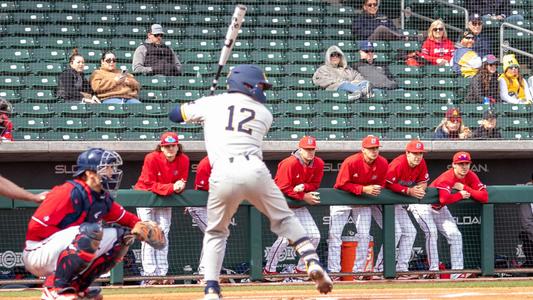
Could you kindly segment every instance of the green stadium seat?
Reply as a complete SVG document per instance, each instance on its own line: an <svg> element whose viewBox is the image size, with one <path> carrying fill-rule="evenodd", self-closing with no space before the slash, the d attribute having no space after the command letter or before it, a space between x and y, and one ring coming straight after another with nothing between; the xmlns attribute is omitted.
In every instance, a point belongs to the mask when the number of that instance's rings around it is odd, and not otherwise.
<svg viewBox="0 0 533 300"><path fill-rule="evenodd" d="M238 38L241 39L252 39L256 37L256 31L260 29L261 28L255 27L255 30L250 28L245 27L241 27L238 32ZM218 34L222 34L224 33L220 33ZM210 32L209 34L211 34Z"/></svg>
<svg viewBox="0 0 533 300"><path fill-rule="evenodd" d="M322 30L324 36L336 36L340 39L346 40L351 38L351 29L345 28L341 28L327 27Z"/></svg>
<svg viewBox="0 0 533 300"><path fill-rule="evenodd" d="M395 112L396 115L401 116L417 116L422 117L426 115L426 113L423 107L418 103L394 103L388 105L390 111Z"/></svg>
<svg viewBox="0 0 533 300"><path fill-rule="evenodd" d="M214 4L194 4L192 8L194 12L200 12L212 15L216 15L225 14L226 12L225 7L224 5ZM227 13L233 13L233 9L232 11Z"/></svg>
<svg viewBox="0 0 533 300"><path fill-rule="evenodd" d="M154 16L154 22L155 22L164 26L180 26L189 24L189 19L187 15L185 15L163 14L159 13Z"/></svg>
<svg viewBox="0 0 533 300"><path fill-rule="evenodd" d="M278 92L278 96L282 101L289 102L299 102L297 103L307 102L311 103L316 102L316 98L315 94L311 91L305 90L282 90Z"/></svg>
<svg viewBox="0 0 533 300"><path fill-rule="evenodd" d="M178 136L179 140L184 141L199 141L204 140L204 137L202 132L194 132L180 131L178 134Z"/></svg>
<svg viewBox="0 0 533 300"><path fill-rule="evenodd" d="M399 88L408 89L420 89L423 87L428 86L422 83L422 81L427 78L421 79L413 77L407 77L405 78L398 78L396 79Z"/></svg>
<svg viewBox="0 0 533 300"><path fill-rule="evenodd" d="M352 22L352 20L351 16L335 16L333 17L329 16L323 18L323 22L324 24L328 24L330 26L337 26L342 27L351 26Z"/></svg>
<svg viewBox="0 0 533 300"><path fill-rule="evenodd" d="M41 140L45 139L42 137L43 134L39 132L23 131L18 130L13 132L13 137L15 141L32 141Z"/></svg>
<svg viewBox="0 0 533 300"><path fill-rule="evenodd" d="M334 40L328 39L324 39L326 40L321 40L321 42L324 48L327 48L331 46L335 45L346 51L350 51L353 49L357 49L358 46L356 42L351 40L343 39L332 39ZM320 50L324 50L326 49L322 49Z"/></svg>
<svg viewBox="0 0 533 300"><path fill-rule="evenodd" d="M295 26L299 27L302 26L311 26L320 27L322 24L322 19L321 17L309 16L291 16L290 19L291 26Z"/></svg>
<svg viewBox="0 0 533 300"><path fill-rule="evenodd" d="M280 51L284 50L288 47L287 46L284 40L268 39L254 39L253 42L254 48L257 49L269 51Z"/></svg>
<svg viewBox="0 0 533 300"><path fill-rule="evenodd" d="M0 9L1 7L2 11L9 12L18 11L19 9L16 1L1 1L0 4Z"/></svg>
<svg viewBox="0 0 533 300"><path fill-rule="evenodd" d="M53 10L53 6L50 2L44 1L21 1L17 4L19 4L19 9L22 11L34 11L47 12Z"/></svg>
<svg viewBox="0 0 533 300"><path fill-rule="evenodd" d="M468 127L472 130L480 126L482 121L481 119L477 117L463 116L462 117L462 121L464 125Z"/></svg>
<svg viewBox="0 0 533 300"><path fill-rule="evenodd" d="M8 48L34 48L38 46L37 40L32 37L9 37L8 36L0 38L0 42L3 47Z"/></svg>
<svg viewBox="0 0 533 300"><path fill-rule="evenodd" d="M279 104L279 109L280 111L285 113L286 116L291 117L308 117L316 115L317 113L312 105L305 103L281 103L283 104Z"/></svg>
<svg viewBox="0 0 533 300"><path fill-rule="evenodd" d="M360 140L370 135L373 136L383 139L388 132L388 129L371 130L371 129L360 130L356 129L346 133L345 134L347 140Z"/></svg>
<svg viewBox="0 0 533 300"><path fill-rule="evenodd" d="M35 132L36 131L41 132L48 131L50 128L43 118L31 117L17 117L12 119L13 124L15 132L20 130L27 131L31 131Z"/></svg>
<svg viewBox="0 0 533 300"><path fill-rule="evenodd" d="M194 39L187 39L182 42L182 47L189 50L196 51L213 51L220 50L221 46L217 42L212 40Z"/></svg>
<svg viewBox="0 0 533 300"><path fill-rule="evenodd" d="M24 85L23 84L20 77L18 76L0 76L0 88L14 88L21 87Z"/></svg>
<svg viewBox="0 0 533 300"><path fill-rule="evenodd" d="M282 76L286 76L286 74L284 70L281 65L273 64L267 64L265 65L260 65L260 66L264 71L267 75L269 77L275 77Z"/></svg>
<svg viewBox="0 0 533 300"><path fill-rule="evenodd" d="M348 98L345 93L340 93L335 91L317 90L315 93L316 100L317 100L324 102L343 103L353 103L353 100L348 99Z"/></svg>
<svg viewBox="0 0 533 300"><path fill-rule="evenodd" d="M32 59L31 55L29 50L25 49L0 49L0 56L1 60L13 62L24 62L31 61ZM40 49L38 49L33 50L36 51Z"/></svg>
<svg viewBox="0 0 533 300"><path fill-rule="evenodd" d="M111 25L90 24L92 25L83 25L79 26L79 33L81 36L92 37L111 37L115 36L112 25Z"/></svg>
<svg viewBox="0 0 533 300"><path fill-rule="evenodd" d="M435 128L440 124L443 119L443 116L433 116L429 115L422 119L422 121L424 125L424 127L429 128L429 131L434 132ZM433 135L432 133L431 138Z"/></svg>
<svg viewBox="0 0 533 300"><path fill-rule="evenodd" d="M298 52L296 51L292 52L292 51L287 53L287 59L290 64L300 64L304 63L313 64L318 64L323 63L324 59L325 58L321 55L317 53L313 52Z"/></svg>
<svg viewBox="0 0 533 300"><path fill-rule="evenodd" d="M77 132L84 132L89 130L89 127L87 123L87 119L83 118L69 117L57 117L49 119L50 126L56 131Z"/></svg>
<svg viewBox="0 0 533 300"><path fill-rule="evenodd" d="M217 38L221 36L221 32L220 30L216 28L212 28L195 26L189 26L185 28L185 35L188 37L193 37L209 39L210 38Z"/></svg>
<svg viewBox="0 0 533 300"><path fill-rule="evenodd" d="M455 89L457 85L457 80L451 77L444 77L438 78L428 77L422 79L423 86L428 87L432 87L436 89Z"/></svg>
<svg viewBox="0 0 533 300"><path fill-rule="evenodd" d="M412 131L399 131L391 130L393 131L389 131L386 135L386 139L397 140L406 140L421 139L425 137L420 132Z"/></svg>
<svg viewBox="0 0 533 300"><path fill-rule="evenodd" d="M352 111L362 116L381 116L383 117L389 115L389 111L387 105L380 103L356 103L352 104Z"/></svg>
<svg viewBox="0 0 533 300"><path fill-rule="evenodd" d="M354 9L353 7L348 6L328 5L325 7L326 13L327 15L344 16L351 16L355 14ZM328 24L330 23L325 23Z"/></svg>
<svg viewBox="0 0 533 300"><path fill-rule="evenodd" d="M389 72L395 77L421 77L424 75L422 69L418 67L412 66L408 66L404 64L392 64L390 65L389 66Z"/></svg>
<svg viewBox="0 0 533 300"><path fill-rule="evenodd" d="M251 59L250 55L247 53L243 51L232 51L228 60L229 61L236 63L249 63Z"/></svg>
<svg viewBox="0 0 533 300"><path fill-rule="evenodd" d="M171 121L167 118L159 118L158 120L163 127L167 130L171 130L176 131L179 133L188 132L197 134L198 133L202 130L202 126L199 124L179 123L175 123ZM180 136L178 133L178 137Z"/></svg>
<svg viewBox="0 0 533 300"><path fill-rule="evenodd" d="M374 62L379 63L385 64L389 64L391 61L391 59L387 53L383 52L374 52ZM351 53L348 52L346 55L350 61L359 61L360 59L360 57L359 52Z"/></svg>
<svg viewBox="0 0 533 300"><path fill-rule="evenodd" d="M164 92L160 90L142 89L140 93L140 100L143 102L155 102L160 103L167 102L168 98Z"/></svg>
<svg viewBox="0 0 533 300"><path fill-rule="evenodd" d="M63 24L81 24L85 22L81 14L75 13L66 13L62 12L64 13L50 13L49 16L49 20L54 23Z"/></svg>
<svg viewBox="0 0 533 300"><path fill-rule="evenodd" d="M89 127L92 128L98 132L121 132L127 129L124 125L121 118L105 117L91 117L93 118L89 118L88 123Z"/></svg>
<svg viewBox="0 0 533 300"><path fill-rule="evenodd" d="M49 62L51 63L38 62L36 63L32 63L28 64L29 68L30 71L34 74L45 74L58 75L63 72L63 64L55 63Z"/></svg>
<svg viewBox="0 0 533 300"><path fill-rule="evenodd" d="M404 51L408 52L417 51L421 49L421 46L419 42L415 41L390 41L389 43L390 49L394 49L396 51Z"/></svg>
<svg viewBox="0 0 533 300"><path fill-rule="evenodd" d="M188 23L193 25L196 24L199 26L218 26L222 24L223 22L223 18L215 15L189 15L188 19Z"/></svg>
<svg viewBox="0 0 533 300"><path fill-rule="evenodd" d="M424 104L424 110L430 114L437 116L440 118L444 117L445 114L448 109L453 107L453 105L445 104L440 104L436 103L430 104L432 103L428 103Z"/></svg>
<svg viewBox="0 0 533 300"><path fill-rule="evenodd" d="M83 139L89 141L116 141L121 140L120 134L115 132L109 132L101 131L93 132L89 131L89 132L82 133Z"/></svg>
<svg viewBox="0 0 533 300"><path fill-rule="evenodd" d="M288 34L288 32L285 28L273 27L255 27L257 28L253 29L254 34L244 34L245 37L249 38L253 37L254 38L259 36L265 38L271 38L275 39L286 38ZM239 31L239 38L241 34Z"/></svg>
<svg viewBox="0 0 533 300"><path fill-rule="evenodd" d="M369 96L371 97L365 98L360 98L359 100L360 102L377 103L388 103L395 100L396 99L387 92L387 91L379 89L375 89L372 91L372 95Z"/></svg>
<svg viewBox="0 0 533 300"><path fill-rule="evenodd" d="M125 105L121 104L107 104L101 103L103 104L93 105L91 107L91 111L95 113L97 116L102 117L128 117L129 115L125 107Z"/></svg>
<svg viewBox="0 0 533 300"><path fill-rule="evenodd" d="M167 98L171 101L178 102L186 102L193 101L201 97L203 95L197 90L181 90L173 89L168 91L167 92Z"/></svg>
<svg viewBox="0 0 533 300"><path fill-rule="evenodd" d="M287 75L302 76L312 76L315 72L317 67L313 65L307 65L297 64L299 65L289 64L291 65L287 65L284 67L286 76Z"/></svg>
<svg viewBox="0 0 533 300"><path fill-rule="evenodd" d="M124 122L125 126L130 130L139 131L149 131L160 132L166 129L166 127L161 125L157 118L145 117L129 117L131 118L126 118Z"/></svg>
<svg viewBox="0 0 533 300"><path fill-rule="evenodd" d="M119 3L98 2L94 3L90 3L90 10L93 11L104 12L115 13L119 13L123 11L123 6Z"/></svg>
<svg viewBox="0 0 533 300"><path fill-rule="evenodd" d="M134 114L134 116L141 117L163 117L168 115L167 111L165 106L160 104L154 103L143 103L139 104L135 104L129 105L127 107L128 112Z"/></svg>
<svg viewBox="0 0 533 300"><path fill-rule="evenodd" d="M187 77L179 76L181 77L176 77L171 79L170 87L173 86L176 88L181 89L186 89L203 88L207 88L208 84L204 82L202 78L194 77Z"/></svg>
<svg viewBox="0 0 533 300"><path fill-rule="evenodd" d="M87 74L91 74L96 70L100 68L100 64L98 63L94 63L86 62L84 68L84 73Z"/></svg>
<svg viewBox="0 0 533 300"><path fill-rule="evenodd" d="M312 126L307 118L287 117L281 117L276 119L275 118L274 122L276 126L283 130L309 131L316 129Z"/></svg>
<svg viewBox="0 0 533 300"><path fill-rule="evenodd" d="M132 58L133 60L134 49L130 50L118 50L114 52L118 62L127 62L131 64Z"/></svg>
<svg viewBox="0 0 533 300"><path fill-rule="evenodd" d="M120 17L120 21L123 23L135 25L141 25L141 26L154 23L154 18L150 15L138 13L129 13L127 14L121 14Z"/></svg>
<svg viewBox="0 0 533 300"><path fill-rule="evenodd" d="M43 23L48 22L48 15L43 13L37 12L18 12L12 14L13 21L20 24L25 23L23 24L31 23L29 24L38 23Z"/></svg>
<svg viewBox="0 0 533 300"><path fill-rule="evenodd" d="M18 103L13 105L13 111L19 115L23 117L52 117L55 113L48 104L42 103Z"/></svg>
<svg viewBox="0 0 533 300"><path fill-rule="evenodd" d="M530 105L517 104L499 103L494 106L496 111L507 116L522 116L526 117L531 115L533 112L530 106Z"/></svg>
<svg viewBox="0 0 533 300"><path fill-rule="evenodd" d="M131 141L143 140L150 141L154 141L159 140L159 134L153 132L149 132L143 131L142 132L138 131L128 131L121 134L121 138L122 140Z"/></svg>
<svg viewBox="0 0 533 300"><path fill-rule="evenodd" d="M456 75L452 68L447 66L437 66L429 65L423 67L424 72L426 76L433 77L452 77Z"/></svg>
<svg viewBox="0 0 533 300"><path fill-rule="evenodd" d="M110 41L104 38L95 38L81 37L75 39L75 42L78 48L85 48L100 49L104 49L106 50L111 48L111 44Z"/></svg>
<svg viewBox="0 0 533 300"><path fill-rule="evenodd" d="M80 2L78 1L74 2L60 1L56 1L54 4L55 10L58 11L65 12L69 12L82 13L87 11L89 7L88 8L88 3Z"/></svg>
<svg viewBox="0 0 533 300"><path fill-rule="evenodd" d="M49 25L44 25L42 30L45 34L55 36L77 36L79 35L78 26L72 25L53 25L47 24Z"/></svg>
<svg viewBox="0 0 533 300"><path fill-rule="evenodd" d="M40 37L36 40L38 40L38 45L42 48L50 48L67 49L70 51L74 46L73 40L67 37L53 37L49 36L47 37Z"/></svg>
<svg viewBox="0 0 533 300"><path fill-rule="evenodd" d="M19 24L15 25L6 25L5 28L5 33L12 36L17 36L17 37L30 35L34 36L38 36L40 34L44 31L43 27L35 25Z"/></svg>
<svg viewBox="0 0 533 300"><path fill-rule="evenodd" d="M195 62L202 63L213 63L215 62L219 59L213 55L213 52L203 51L197 51L193 52L190 52L180 53L180 57L182 62L185 63Z"/></svg>
<svg viewBox="0 0 533 300"><path fill-rule="evenodd" d="M349 130L354 129L348 123L347 119L342 117L323 117L319 116L311 119L311 124L315 127L321 131L328 130L336 130L340 131L345 130Z"/></svg>
<svg viewBox="0 0 533 300"><path fill-rule="evenodd" d="M394 116L389 118L388 123L390 127L391 128L395 130L408 130L412 131L417 130L424 128L423 122L420 118L412 117L398 117Z"/></svg>
<svg viewBox="0 0 533 300"><path fill-rule="evenodd" d="M159 9L160 12L167 12L170 14L187 14L191 12L192 8L189 4L185 3L166 3L162 2L164 3L158 3L157 5Z"/></svg>
<svg viewBox="0 0 533 300"><path fill-rule="evenodd" d="M325 10L323 6L319 5L313 5L313 3L308 3L310 4L304 3L297 3L299 4L294 4L290 6L290 9L293 15L321 15L325 13Z"/></svg>
<svg viewBox="0 0 533 300"><path fill-rule="evenodd" d="M237 40L234 45L234 50L237 51L252 50L253 48L253 46L251 42L247 40ZM222 46L219 46L219 50L221 47Z"/></svg>
<svg viewBox="0 0 533 300"><path fill-rule="evenodd" d="M290 22L288 17L279 15L271 15L269 16L258 16L257 19L257 24L260 26L270 26L285 27L290 25Z"/></svg>
<svg viewBox="0 0 533 300"><path fill-rule="evenodd" d="M311 51L309 52L318 51L322 51L322 47L318 40L289 39L288 43L287 45L289 49L296 51Z"/></svg>
<svg viewBox="0 0 533 300"><path fill-rule="evenodd" d="M255 63L260 64L276 64L285 63L286 59L282 52L270 51L253 51L251 54L251 58Z"/></svg>
<svg viewBox="0 0 533 300"><path fill-rule="evenodd" d="M0 62L0 69L4 75L24 75L29 73L30 72L30 68L28 68L26 64L22 63L14 62Z"/></svg>
<svg viewBox="0 0 533 300"><path fill-rule="evenodd" d="M528 131L524 130L519 131L515 130L502 130L501 133L503 139L529 139L533 136Z"/></svg>
<svg viewBox="0 0 533 300"><path fill-rule="evenodd" d="M352 109L348 104L344 103L336 103L328 102L326 103L319 103L315 104L315 110L319 113L325 116L330 117L349 117L353 115Z"/></svg>
<svg viewBox="0 0 533 300"><path fill-rule="evenodd" d="M66 61L67 59L67 55L65 49L45 48L41 48L43 49L34 49L33 52L33 57L38 61L50 61L55 60Z"/></svg>
<svg viewBox="0 0 533 300"><path fill-rule="evenodd" d="M274 117L277 117L283 114L280 110L278 106L278 104L272 103L264 103L265 107L267 107Z"/></svg>
<svg viewBox="0 0 533 300"><path fill-rule="evenodd" d="M289 28L289 35L291 38L308 39L318 39L322 36L322 32L320 28L297 27L296 27L293 27Z"/></svg>
<svg viewBox="0 0 533 300"><path fill-rule="evenodd" d="M148 29L143 26L122 25L116 26L115 27L115 31L114 35L117 36L128 37L128 38L132 37L141 39L145 39L147 35L147 30ZM166 30L168 31L168 27Z"/></svg>
<svg viewBox="0 0 533 300"><path fill-rule="evenodd" d="M25 78L25 80L26 86L31 87L56 88L58 83L57 81L57 77L55 76L37 76L33 75Z"/></svg>
<svg viewBox="0 0 533 300"><path fill-rule="evenodd" d="M115 49L134 50L140 45L144 42L143 41L138 39L118 38L116 39L112 39L110 40L111 44L111 48Z"/></svg>
<svg viewBox="0 0 533 300"><path fill-rule="evenodd" d="M443 104L452 103L456 103L458 99L455 92L451 90L435 90L429 89L423 92L424 96L424 99L433 103Z"/></svg>
<svg viewBox="0 0 533 300"><path fill-rule="evenodd" d="M91 104L73 103L57 103L53 105L53 109L59 116L66 117L87 118L93 115L90 109L92 105Z"/></svg>
<svg viewBox="0 0 533 300"><path fill-rule="evenodd" d="M388 97L397 101L398 102L410 102L410 103L418 101L421 102L427 102L425 101L424 101L420 92L416 90L408 90L399 89L395 90L392 90L387 93Z"/></svg>
<svg viewBox="0 0 533 300"><path fill-rule="evenodd" d="M165 90L171 88L170 82L166 76L159 75L155 76L145 76L139 75L135 77L137 81L141 84L142 87L144 87L155 90Z"/></svg>
<svg viewBox="0 0 533 300"><path fill-rule="evenodd" d="M284 87L291 89L315 89L318 87L313 84L312 78L308 78L302 77L298 78L289 76L287 77L282 78L282 83Z"/></svg>
<svg viewBox="0 0 533 300"><path fill-rule="evenodd" d="M288 131L284 130L274 131L272 130L267 133L267 140L276 140L295 141L299 141L302 137L306 135L306 133L305 132L293 131Z"/></svg>
<svg viewBox="0 0 533 300"><path fill-rule="evenodd" d="M285 15L290 13L289 6L287 5L282 4L278 3L271 3L269 4L261 4L257 5L257 10L255 11L259 14L266 15Z"/></svg>
<svg viewBox="0 0 533 300"><path fill-rule="evenodd" d="M463 115L480 118L483 114L489 107L488 105L480 104L461 104L460 107L461 114Z"/></svg>
<svg viewBox="0 0 533 300"><path fill-rule="evenodd" d="M20 91L21 98L25 100L27 102L50 103L57 102L57 98L52 90L29 89L25 89Z"/></svg>
<svg viewBox="0 0 533 300"><path fill-rule="evenodd" d="M498 124L507 130L530 130L532 125L530 120L531 119L523 117L505 116L504 117L500 117L498 120Z"/></svg>
<svg viewBox="0 0 533 300"><path fill-rule="evenodd" d="M1 89L0 92L0 97L1 97L11 102L11 103L15 103L21 101L21 97L20 96L16 90L11 90Z"/></svg>
<svg viewBox="0 0 533 300"><path fill-rule="evenodd" d="M314 137L317 139L321 141L343 141L346 139L345 135L346 134L342 131L321 130L313 133Z"/></svg>
<svg viewBox="0 0 533 300"><path fill-rule="evenodd" d="M385 120L384 118L376 117L352 117L351 120L352 126L357 129L370 129L379 131L390 128L389 127L389 126Z"/></svg>
<svg viewBox="0 0 533 300"><path fill-rule="evenodd" d="M0 23L8 24L12 23L12 15L10 13L6 13L2 12L1 14L0 12Z"/></svg>

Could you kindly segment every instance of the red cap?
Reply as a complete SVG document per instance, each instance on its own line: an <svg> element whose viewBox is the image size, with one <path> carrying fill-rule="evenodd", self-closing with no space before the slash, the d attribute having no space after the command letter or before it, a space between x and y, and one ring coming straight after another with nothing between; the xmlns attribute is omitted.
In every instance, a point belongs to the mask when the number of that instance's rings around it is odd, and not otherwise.
<svg viewBox="0 0 533 300"><path fill-rule="evenodd" d="M453 157L453 163L471 163L471 157L469 153L468 152L460 151L462 152L457 152Z"/></svg>
<svg viewBox="0 0 533 300"><path fill-rule="evenodd" d="M362 147L365 148L370 148L381 147L380 142L378 137L371 135L369 135L362 140Z"/></svg>
<svg viewBox="0 0 533 300"><path fill-rule="evenodd" d="M175 145L179 144L179 140L177 134L174 132L166 132L161 135L160 145L162 146L171 145Z"/></svg>
<svg viewBox="0 0 533 300"><path fill-rule="evenodd" d="M414 153L423 153L428 152L424 150L424 145L421 141L417 140L413 140L409 142L406 147L406 151Z"/></svg>
<svg viewBox="0 0 533 300"><path fill-rule="evenodd" d="M445 117L451 121L462 121L460 111L456 108L449 108L446 113L445 116Z"/></svg>
<svg viewBox="0 0 533 300"><path fill-rule="evenodd" d="M299 144L299 148L308 149L316 149L316 140L314 137L310 136L305 136L300 140Z"/></svg>

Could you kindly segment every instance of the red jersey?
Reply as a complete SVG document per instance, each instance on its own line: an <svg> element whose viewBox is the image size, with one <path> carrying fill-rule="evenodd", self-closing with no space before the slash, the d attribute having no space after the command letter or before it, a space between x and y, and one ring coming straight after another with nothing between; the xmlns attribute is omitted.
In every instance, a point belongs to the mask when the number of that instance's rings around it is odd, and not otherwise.
<svg viewBox="0 0 533 300"><path fill-rule="evenodd" d="M455 176L453 168L446 171L433 181L430 186L439 189L439 200L441 204L440 207L454 203L462 199L461 193L452 193L452 190L455 183L459 182L464 185L464 190L471 194L471 198L482 203L488 203L488 193L486 190L486 186L481 182L476 174L470 170L464 178L460 179ZM439 206L434 206L435 208L439 208Z"/></svg>
<svg viewBox="0 0 533 300"><path fill-rule="evenodd" d="M188 156L182 153L177 155L173 162L169 162L162 151L153 151L145 156L145 158L141 174L134 188L138 190L146 190L162 196L172 195L174 191L173 184L180 179L187 181L190 162Z"/></svg>
<svg viewBox="0 0 533 300"><path fill-rule="evenodd" d="M207 156L206 155L199 163L196 170L196 175L195 179L194 188L196 190L201 190L208 191L209 189L209 178L211 174L211 167L210 162Z"/></svg>
<svg viewBox="0 0 533 300"><path fill-rule="evenodd" d="M452 41L448 39L444 39L440 42L435 41L428 38L422 45L421 56L422 57L431 63L435 65L437 64L437 59L444 59L449 62L451 61L455 47Z"/></svg>
<svg viewBox="0 0 533 300"><path fill-rule="evenodd" d="M406 194L409 187L412 187L421 183L429 182L429 176L426 163L423 158L419 165L418 165L413 168L409 166L406 154L402 154L394 159L389 165L386 177L386 187L394 192Z"/></svg>
<svg viewBox="0 0 533 300"><path fill-rule="evenodd" d="M25 240L40 241L45 239L57 232L70 227L79 225L85 222L95 223L105 220L106 222L117 223L132 228L140 219L135 215L125 210L120 204L116 203L110 195L106 192L96 192L90 189L88 185L82 180L76 179L55 187L46 195L46 199L40 204L30 220Z"/></svg>
<svg viewBox="0 0 533 300"><path fill-rule="evenodd" d="M300 157L298 152L294 152L291 156L286 158L279 163L275 178L275 182L285 196L299 200L303 200L305 193L318 190L323 176L324 163L322 159L316 156L310 164L306 165ZM294 192L293 190L295 186L300 184L304 184L304 191L300 192Z"/></svg>
<svg viewBox="0 0 533 300"><path fill-rule="evenodd" d="M13 128L13 124L10 120L7 114L0 114L0 139L9 140L9 141L13 141L13 135L12 137Z"/></svg>
<svg viewBox="0 0 533 300"><path fill-rule="evenodd" d="M370 185L379 185L383 187L385 186L385 178L388 168L387 160L383 156L378 156L372 164L367 164L364 160L362 153L357 153L346 158L342 164L335 183L334 188L350 192L356 195L362 195L363 186Z"/></svg>

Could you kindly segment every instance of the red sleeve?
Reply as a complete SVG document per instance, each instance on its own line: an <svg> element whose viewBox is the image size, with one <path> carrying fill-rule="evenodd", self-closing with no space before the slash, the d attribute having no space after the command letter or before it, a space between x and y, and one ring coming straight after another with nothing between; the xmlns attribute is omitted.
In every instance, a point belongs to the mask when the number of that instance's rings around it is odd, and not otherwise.
<svg viewBox="0 0 533 300"><path fill-rule="evenodd" d="M378 184L383 188L385 188L386 182L386 175L388 171L388 164L386 159L380 156L377 158L379 159L378 164L379 164L377 167L379 171L378 172Z"/></svg>
<svg viewBox="0 0 533 300"><path fill-rule="evenodd" d="M400 176L401 171L401 167L399 162L400 156L392 161L389 165L389 166L386 177L386 188L392 191L397 193L406 194L407 192L407 187L397 183Z"/></svg>
<svg viewBox="0 0 533 300"><path fill-rule="evenodd" d="M142 169L141 174L135 186L135 189L144 190L150 191L159 195L165 196L170 195L174 192L173 187L173 183L166 183L164 184L157 182L157 176L158 170L156 156L153 152L147 155L146 155Z"/></svg>
<svg viewBox="0 0 533 300"><path fill-rule="evenodd" d="M439 190L439 202L443 205L447 205L452 204L461 200L462 199L462 195L459 193L451 194L449 190L440 188L438 188Z"/></svg>
<svg viewBox="0 0 533 300"><path fill-rule="evenodd" d="M334 188L350 192L356 195L362 195L363 185L354 183L351 182L351 178L353 173L352 166L357 161L352 157L348 157L341 165L336 181Z"/></svg>
<svg viewBox="0 0 533 300"><path fill-rule="evenodd" d="M427 167L427 165L424 159L422 159L421 163L417 166L419 173L418 172L418 177L416 183L418 184L423 183L427 183L429 180L429 175Z"/></svg>
<svg viewBox="0 0 533 300"><path fill-rule="evenodd" d="M322 159L315 157L313 161L313 174L311 178L311 179L304 183L305 187L304 192L316 191L320 186L324 173L323 171L324 167L324 163Z"/></svg>
<svg viewBox="0 0 533 300"><path fill-rule="evenodd" d="M469 172L467 180L465 185L464 186L465 191L469 192L471 194L471 198L481 203L488 203L488 193L484 184L480 181L478 176L474 173L473 172Z"/></svg>
<svg viewBox="0 0 533 300"><path fill-rule="evenodd" d="M302 167L292 162L299 163L292 156L281 161L278 165L278 169L276 173L275 180L276 185L279 187L283 194L289 197L299 200L303 200L304 194L306 193L302 192L297 193L293 191L295 186L292 181L293 176L292 172L295 168Z"/></svg>
<svg viewBox="0 0 533 300"><path fill-rule="evenodd" d="M428 39L422 44L421 57L422 57L433 64L437 64L436 60L440 57L438 57L432 55L434 51L434 42L429 39Z"/></svg>
<svg viewBox="0 0 533 300"><path fill-rule="evenodd" d="M126 226L130 228L133 228L137 222L141 221L136 215L129 212L124 209L121 205L114 201L110 210L103 218L106 221L112 223L118 223L121 225Z"/></svg>
<svg viewBox="0 0 533 300"><path fill-rule="evenodd" d="M209 189L209 179L211 172L211 168L209 160L207 156L206 155L199 163L197 167L197 169L194 187L195 185L195 190L201 190L208 191Z"/></svg>

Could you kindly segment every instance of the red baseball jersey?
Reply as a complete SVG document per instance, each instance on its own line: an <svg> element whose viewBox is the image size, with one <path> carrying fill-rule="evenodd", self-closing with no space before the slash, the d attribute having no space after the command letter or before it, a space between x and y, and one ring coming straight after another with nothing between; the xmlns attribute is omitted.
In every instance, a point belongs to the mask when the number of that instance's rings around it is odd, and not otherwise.
<svg viewBox="0 0 533 300"><path fill-rule="evenodd" d="M84 181L76 179L55 187L46 195L46 199L41 203L33 215L29 223L26 236L26 240L37 241L43 240L55 233L61 230L87 222L96 223L102 220L112 223L117 223L132 228L136 223L140 221L137 216L125 210L120 204L116 203L110 195L106 192L99 193L91 190Z"/></svg>
<svg viewBox="0 0 533 300"><path fill-rule="evenodd" d="M195 182L194 186L195 190L201 190L208 191L209 189L209 178L211 174L211 167L210 162L207 156L206 155L199 163L197 167L196 173Z"/></svg>
<svg viewBox="0 0 533 300"><path fill-rule="evenodd" d="M314 158L312 162L308 165L304 164L296 151L294 154L286 158L279 163L275 178L275 183L286 196L299 200L303 200L304 194L308 192L315 191L319 188L323 175L324 163L322 159L316 156ZM294 192L293 190L295 186L300 184L304 184L304 191L300 192Z"/></svg>
<svg viewBox="0 0 533 300"><path fill-rule="evenodd" d="M474 172L470 170L464 178L460 179L455 176L453 168L443 173L430 184L431 187L436 187L439 191L439 200L441 204L440 206L452 204L462 199L462 195L457 192L452 194L453 186L458 182L463 183L465 191L471 193L471 198L482 203L488 203L488 193L486 190L486 186L482 183ZM434 205L435 209L439 207Z"/></svg>
<svg viewBox="0 0 533 300"><path fill-rule="evenodd" d="M367 164L364 160L362 153L357 153L346 158L342 164L335 183L334 188L350 192L356 195L362 195L363 186L370 185L379 185L383 187L385 186L385 179L388 168L387 160L383 156L378 156L372 164Z"/></svg>
<svg viewBox="0 0 533 300"><path fill-rule="evenodd" d="M141 174L134 188L138 190L145 190L150 191L156 194L164 196L173 194L174 190L173 186L175 182L181 179L187 182L190 161L188 156L182 153L177 155L173 162L169 162L163 153L164 152L154 151L145 156L145 158Z"/></svg>
<svg viewBox="0 0 533 300"><path fill-rule="evenodd" d="M7 140L13 141L13 134L12 136L13 128L13 124L10 120L7 114L0 114L0 124L3 124L0 127L0 138Z"/></svg>
<svg viewBox="0 0 533 300"><path fill-rule="evenodd" d="M402 154L394 159L389 165L386 177L386 187L394 192L406 194L409 187L412 187L419 184L429 182L429 176L426 163L423 158L419 165L418 165L413 168L409 166L406 154Z"/></svg>

